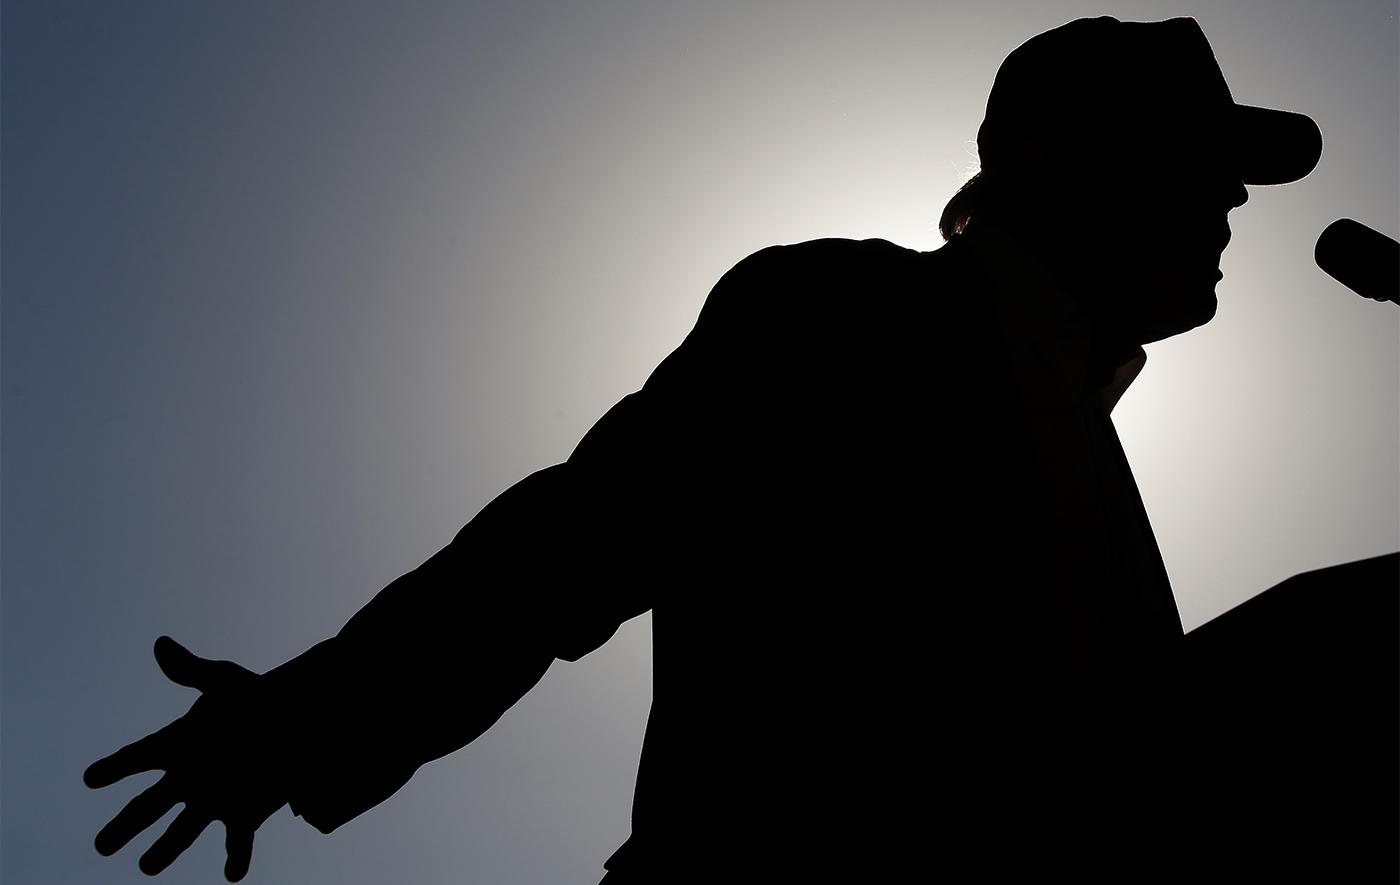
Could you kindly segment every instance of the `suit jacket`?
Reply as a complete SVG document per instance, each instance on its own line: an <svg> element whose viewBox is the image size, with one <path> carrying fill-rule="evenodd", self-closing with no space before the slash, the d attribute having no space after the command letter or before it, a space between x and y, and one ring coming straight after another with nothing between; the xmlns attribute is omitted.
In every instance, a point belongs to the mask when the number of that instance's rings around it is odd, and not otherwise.
<svg viewBox="0 0 1400 885"><path fill-rule="evenodd" d="M609 882L843 880L971 862L988 878L1096 843L1144 795L1171 785L1142 780L1162 752L1135 711L1160 652L1182 636L1171 593L1125 460L1094 391L1104 383L1091 331L1071 321L1028 332L1013 322L1043 295L996 270L1007 244L962 241L922 254L879 240L823 240L758 251L721 278L685 341L590 430L567 461L526 478L487 506L442 553L388 587L307 660L307 681L320 686L292 808L327 832L392 793L424 762L457 748L491 723L556 658L575 660L604 643L626 618L653 611L654 697L636 786L632 837L609 863ZM1045 383L1067 327L1079 386Z"/></svg>

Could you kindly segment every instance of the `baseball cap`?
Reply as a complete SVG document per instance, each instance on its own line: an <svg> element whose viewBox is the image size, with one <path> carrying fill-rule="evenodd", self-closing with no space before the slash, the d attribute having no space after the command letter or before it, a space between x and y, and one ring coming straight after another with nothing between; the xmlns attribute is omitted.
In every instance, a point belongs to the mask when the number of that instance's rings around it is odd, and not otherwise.
<svg viewBox="0 0 1400 885"><path fill-rule="evenodd" d="M1155 22L1124 22L1108 16L1074 21L1028 39L1005 59L996 75L977 140L982 169L992 170L1017 163L1017 148L1035 138L1078 156L1100 152L1129 167L1138 159L1148 166L1170 161L1181 152L1206 152L1208 161L1228 164L1243 183L1258 185L1283 184L1303 178L1316 166L1322 151L1322 137L1315 121L1303 114L1235 103L1204 32L1192 17Z"/></svg>

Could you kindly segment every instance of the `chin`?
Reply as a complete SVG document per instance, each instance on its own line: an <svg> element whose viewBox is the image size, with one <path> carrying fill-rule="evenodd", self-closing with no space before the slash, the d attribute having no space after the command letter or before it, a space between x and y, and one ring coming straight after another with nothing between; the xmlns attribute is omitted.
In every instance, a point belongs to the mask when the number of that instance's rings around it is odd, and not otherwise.
<svg viewBox="0 0 1400 885"><path fill-rule="evenodd" d="M1152 317L1143 327L1143 332L1138 336L1140 344L1146 344L1172 337L1202 326L1213 319L1218 309L1218 301L1213 290L1206 293L1196 295L1190 298L1178 298L1174 302L1175 309L1170 316Z"/></svg>

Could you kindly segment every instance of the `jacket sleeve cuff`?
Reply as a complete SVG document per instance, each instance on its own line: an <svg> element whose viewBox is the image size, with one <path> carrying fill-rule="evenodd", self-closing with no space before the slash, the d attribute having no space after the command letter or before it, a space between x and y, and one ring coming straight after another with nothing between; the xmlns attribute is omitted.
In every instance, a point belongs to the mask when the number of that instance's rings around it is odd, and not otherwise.
<svg viewBox="0 0 1400 885"><path fill-rule="evenodd" d="M327 640L266 674L278 707L279 727L285 732L288 800L293 813L326 834L397 793L424 762L406 735L412 728L394 729L385 725L395 717L376 699L384 694L359 655L348 653L337 639Z"/></svg>

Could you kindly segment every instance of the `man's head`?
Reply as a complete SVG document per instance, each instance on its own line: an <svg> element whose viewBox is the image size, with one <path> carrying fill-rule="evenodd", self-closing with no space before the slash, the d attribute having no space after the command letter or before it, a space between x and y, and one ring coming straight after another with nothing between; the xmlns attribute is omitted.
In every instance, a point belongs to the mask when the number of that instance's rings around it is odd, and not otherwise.
<svg viewBox="0 0 1400 885"><path fill-rule="evenodd" d="M1229 239L1228 212L1246 202L1245 184L1278 184L1299 179L1313 169L1321 153L1321 137L1313 120L1303 115L1235 104L1203 33L1192 18L1136 24L1104 18L1078 20L1032 38L1009 55L997 74L978 136L981 173L949 203L941 223L946 238L955 236L980 219L1008 230L1033 251L1116 337L1144 344L1206 323L1214 314L1220 255Z"/></svg>

